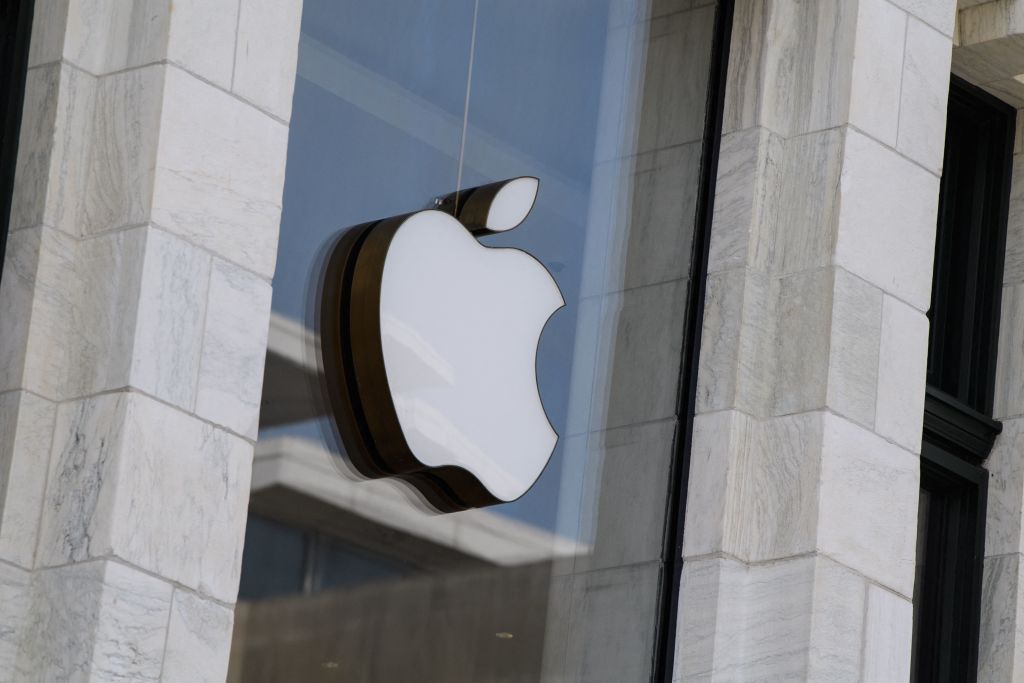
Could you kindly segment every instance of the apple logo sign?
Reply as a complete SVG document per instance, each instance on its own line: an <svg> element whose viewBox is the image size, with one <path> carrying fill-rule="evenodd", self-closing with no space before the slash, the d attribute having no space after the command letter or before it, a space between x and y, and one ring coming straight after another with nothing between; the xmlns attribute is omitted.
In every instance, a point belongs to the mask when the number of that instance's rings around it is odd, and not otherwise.
<svg viewBox="0 0 1024 683"><path fill-rule="evenodd" d="M533 486L549 460L559 437L546 417L537 386L536 363L539 338L549 318L565 304L559 288L545 266L523 250L482 246L476 237L513 229L528 217L540 186L536 178L520 177L458 192L437 201L437 208L364 224L346 231L329 250L322 282L318 323L324 386L331 415L351 464L367 478L398 477L410 483L439 511L453 511L513 501Z"/></svg>

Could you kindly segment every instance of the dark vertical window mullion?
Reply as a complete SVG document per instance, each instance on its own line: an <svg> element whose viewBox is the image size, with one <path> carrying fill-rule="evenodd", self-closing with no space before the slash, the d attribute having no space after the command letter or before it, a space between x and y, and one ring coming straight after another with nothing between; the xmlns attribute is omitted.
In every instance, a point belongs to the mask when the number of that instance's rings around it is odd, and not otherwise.
<svg viewBox="0 0 1024 683"><path fill-rule="evenodd" d="M34 0L5 0L0 5L0 83L0 270L1 274L12 205L12 198L18 143L22 119L30 37L34 5Z"/></svg>
<svg viewBox="0 0 1024 683"><path fill-rule="evenodd" d="M941 615L939 620L940 628L939 642L940 670L949 671L953 668L952 655L954 651L954 628L957 600L941 600L941 595L950 593L951 584L956 579L957 555L960 546L959 531L954 521L959 517L959 503L954 498L944 507L940 507L941 515L936 526L936 533L947 532L939 547L943 560L940 575L938 595ZM942 496L948 499L948 493L943 492Z"/></svg>
<svg viewBox="0 0 1024 683"><path fill-rule="evenodd" d="M963 307L963 316L960 322L961 353L964 361L959 364L958 396L967 404L979 406L984 394L975 379L977 367L973 357L976 345L974 341L977 336L975 322L979 292L979 268L982 251L982 241L986 235L984 220L985 212L987 175L984 171L982 159L977 157L970 174L972 188L970 193L971 205L969 225L955 225L953 229L966 229L968 233L968 249L967 268L964 279L964 300L970 304Z"/></svg>
<svg viewBox="0 0 1024 683"><path fill-rule="evenodd" d="M702 150L697 215L691 249L691 279L688 295L676 412L676 427L674 437L674 458L669 476L665 531L663 536L662 559L663 567L660 579L658 624L654 643L651 681L670 683L673 679L679 600L682 575L683 534L697 389L697 370L699 362L716 180L725 104L725 96L734 14L734 0L717 0Z"/></svg>
<svg viewBox="0 0 1024 683"><path fill-rule="evenodd" d="M995 159L993 165L996 171L994 182L990 184L987 210L990 215L990 223L996 227L989 237L996 243L987 269L992 273L988 280L988 301L979 302L979 308L985 307L989 318L987 343L979 346L978 353L985 354L986 363L981 372L984 385L990 389L984 398L983 412L989 415L993 412L997 350L1001 320L1001 302L1009 204L1010 187L1013 170L1013 153L1016 130L1016 111L1005 125L994 131L993 148L1002 150L1002 157Z"/></svg>

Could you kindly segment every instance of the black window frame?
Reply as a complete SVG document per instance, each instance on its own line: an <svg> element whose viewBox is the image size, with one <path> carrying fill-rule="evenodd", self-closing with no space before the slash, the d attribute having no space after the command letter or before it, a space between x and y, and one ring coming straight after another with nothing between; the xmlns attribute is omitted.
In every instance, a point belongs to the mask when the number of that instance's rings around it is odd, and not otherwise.
<svg viewBox="0 0 1024 683"><path fill-rule="evenodd" d="M976 680L980 626L987 485L987 471L926 441L922 444L921 488L930 494L930 513L925 546L929 556L923 567L922 584L915 591L915 599L922 598L919 605L921 630L915 633L914 679L921 681L971 681Z"/></svg>
<svg viewBox="0 0 1024 683"><path fill-rule="evenodd" d="M683 563L683 548L686 504L697 397L697 377L700 358L716 183L724 117L726 89L735 11L735 0L717 0L714 24L697 207L698 212L691 249L691 277L687 300L678 396L676 404L676 423L662 548L662 566L659 589L657 620L654 642L651 682L672 683L675 674L676 648Z"/></svg>
<svg viewBox="0 0 1024 683"><path fill-rule="evenodd" d="M934 263L923 434L921 454L921 490L929 495L929 505L920 509L919 528L925 529L920 580L915 587L913 679L925 681L976 681L979 642L988 474L983 467L1002 425L992 418L1006 234L1017 112L1007 104L956 76L951 76L943 175L941 180Z"/></svg>
<svg viewBox="0 0 1024 683"><path fill-rule="evenodd" d="M19 139L22 120L32 22L34 10L34 0L5 0L0 6L0 66L0 123L0 275L2 275L3 263L9 226Z"/></svg>
<svg viewBox="0 0 1024 683"><path fill-rule="evenodd" d="M987 415L992 414L1002 280L1015 128L1015 110L1001 100L953 75L950 87L943 172L941 180L930 317L933 326L929 339L928 384L970 408ZM953 225L967 230L952 230Z"/></svg>

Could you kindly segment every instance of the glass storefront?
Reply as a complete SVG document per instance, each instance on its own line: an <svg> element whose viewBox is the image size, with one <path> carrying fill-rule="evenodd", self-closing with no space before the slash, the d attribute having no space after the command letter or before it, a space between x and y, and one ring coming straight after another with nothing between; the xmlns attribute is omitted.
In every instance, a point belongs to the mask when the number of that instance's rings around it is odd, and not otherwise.
<svg viewBox="0 0 1024 683"><path fill-rule="evenodd" d="M670 581L663 563L671 465L676 455L678 397L717 3L698 0L434 0L414 3L389 0L305 0L264 390L229 681L641 681L651 677L661 601ZM458 190L523 175L539 178L539 195L526 221L514 230L479 238L486 246L518 248L532 254L553 275L567 304L547 322L537 352L537 380L546 415L559 438L550 461L530 490L515 502L448 514L433 511L399 480L361 478L348 465L324 404L316 319L325 251L348 227L432 207L436 199Z"/></svg>

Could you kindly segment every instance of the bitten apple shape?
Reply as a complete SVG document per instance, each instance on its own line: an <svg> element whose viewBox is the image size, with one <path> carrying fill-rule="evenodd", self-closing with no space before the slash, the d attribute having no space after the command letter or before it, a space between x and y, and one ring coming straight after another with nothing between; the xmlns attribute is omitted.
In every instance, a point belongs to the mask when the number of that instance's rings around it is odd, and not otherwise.
<svg viewBox="0 0 1024 683"><path fill-rule="evenodd" d="M558 437L544 413L536 381L537 346L546 321L565 303L555 282L542 263L519 249L484 247L475 236L512 229L524 220L532 208L539 185L537 179L524 177L463 191L441 200L438 208L360 226L346 234L333 252L326 279L339 283L326 288L320 326L326 379L338 387L328 393L348 458L365 476L398 476L415 485L435 507L447 511L511 501L523 495L536 481L550 458Z"/></svg>

